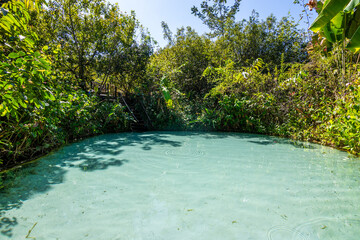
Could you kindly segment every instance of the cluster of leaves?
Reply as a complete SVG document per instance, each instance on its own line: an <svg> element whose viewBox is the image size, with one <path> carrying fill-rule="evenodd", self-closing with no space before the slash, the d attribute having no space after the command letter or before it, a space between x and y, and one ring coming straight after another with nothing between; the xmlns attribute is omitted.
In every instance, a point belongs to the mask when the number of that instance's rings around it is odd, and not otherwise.
<svg viewBox="0 0 360 240"><path fill-rule="evenodd" d="M181 117L188 127L198 124L197 118L201 117L201 112L209 101L208 94L220 88L236 75L235 71L245 72L254 67L253 63L260 58L264 60L255 62L258 64L266 62L259 73L267 73L273 75L279 66L286 67L291 63L302 62L307 59L306 45L303 32L297 28L297 24L288 16L278 21L272 14L264 21L260 21L256 12L247 20L236 22L234 15L238 11L240 0L231 7L226 7L226 1L213 1L214 5L210 6L208 1L204 1L200 10L193 8L193 13L201 18L214 34L200 36L190 27L178 29L174 36L170 30L167 24L163 22L164 38L168 40L168 45L152 56L147 73L152 82L153 90L164 91L163 76L168 80L166 87L167 93L164 97L166 103L173 103L168 106L175 115ZM220 21L225 21L226 18L229 24L221 25L215 25ZM222 126L223 122L219 121L217 126ZM238 91L238 86L234 86L234 91ZM233 130L243 130L240 126ZM248 109L248 105L243 105L244 109ZM249 87L255 85L249 82ZM215 106L210 111L215 111ZM225 127L230 130L230 126Z"/></svg>
<svg viewBox="0 0 360 240"><path fill-rule="evenodd" d="M164 90L161 79L166 76L169 81L166 85L164 97L165 101L172 100L174 104L166 109L188 129L199 128L226 131L235 131L270 134L317 142L338 147L358 154L360 150L359 139L360 135L359 116L360 105L357 60L352 52L344 50L343 42L333 42L330 50L324 55L323 48L311 48L306 42L305 34L297 28L297 24L289 17L277 21L273 15L261 22L255 12L247 21L236 22L230 15L228 24L220 26L210 25L211 21L216 23L219 18L216 9L222 8L226 1L213 1L215 6L210 6L207 0L201 5L203 12L193 8L194 14L198 15L209 26L212 33L220 33L223 26L226 30L222 33L209 36L199 36L189 28L185 35L181 28L174 38L167 25L163 22L164 34L169 41L168 46L158 52L152 57L149 71L152 81L158 84L159 91ZM353 19L356 14L356 9L352 9Z"/></svg>
<svg viewBox="0 0 360 240"><path fill-rule="evenodd" d="M284 17L278 21L274 15L271 15L264 20L260 21L259 16L254 10L252 14L249 18L249 20L244 20L235 24L233 28L229 30L229 34L220 40L221 44L228 43L229 45L229 53L231 53L233 61L239 66L250 66L256 59L261 58L264 62L268 63L271 69L281 64L282 57L284 62L293 63L306 61L307 57L307 53L303 50L306 46L306 35L304 31L298 29L298 25L290 16Z"/></svg>
<svg viewBox="0 0 360 240"><path fill-rule="evenodd" d="M359 76L355 65L351 63L355 56L348 52L345 79L344 82L342 70L338 68L342 52L341 48L334 48L339 50L333 53L331 57L323 58L320 52L313 52L308 63L290 64L283 63L272 72L267 70L267 66L261 59L257 59L250 67L236 68L236 64L229 60L224 67L209 67L202 73L216 84L202 100L198 111L192 114L189 129L195 126L220 131L233 131L269 134L316 142L341 148L355 154L360 152L359 136L360 129L359 120L360 112L359 84L357 80ZM177 115L184 118L185 122L189 122L187 115ZM181 100L179 104L193 104ZM176 109L181 112L184 107Z"/></svg>
<svg viewBox="0 0 360 240"><path fill-rule="evenodd" d="M143 31L140 43L136 38L137 30L140 26L133 15L122 14L117 6L108 4L101 0L87 1L64 1L48 2L25 0L27 1L9 1L1 5L0 20L0 129L0 170L44 153L66 142L102 133L129 130L132 119L123 105L117 102L100 101L98 97L84 91L89 89L91 81L105 82L110 81L126 91L142 81L138 74L145 75L146 64L152 52L151 40ZM126 67L128 71L121 71Z"/></svg>
<svg viewBox="0 0 360 240"><path fill-rule="evenodd" d="M212 37L224 36L229 28L234 24L235 20L235 16L239 9L241 0L235 0L233 6L226 6L227 0L214 0L213 5L209 5L210 0L206 0L201 3L201 11L194 5L191 10L193 15L197 16L202 20L205 25L207 25L212 32L208 35Z"/></svg>
<svg viewBox="0 0 360 240"><path fill-rule="evenodd" d="M156 54L152 56L151 62L148 68L148 72L155 81L161 80L163 76L167 76L171 84L176 89L185 94L188 98L193 99L197 96L203 96L210 88L209 84L203 76L202 78L202 72L211 64L211 48L213 44L209 39L203 36L199 36L190 26L187 29L183 28L178 29L177 34L173 38L172 43L169 47L162 49Z"/></svg>
<svg viewBox="0 0 360 240"><path fill-rule="evenodd" d="M39 17L37 32L42 32L41 37L41 42L53 46L60 46L62 54L58 56L55 62L56 68L62 71L72 73L77 85L83 90L88 91L92 82L97 81L103 85L107 83L123 88L127 91L132 91L136 85L135 83L141 82L149 58L152 53L152 42L147 33L143 31L135 16L134 11L129 15L121 12L118 5L114 5L102 0L93 0L89 1L85 0L78 1L72 0L62 0L58 1L48 1L47 11ZM136 40L138 32L140 35L140 41Z"/></svg>
<svg viewBox="0 0 360 240"><path fill-rule="evenodd" d="M359 0L347 0L341 1L331 0L327 0L322 2L318 2L315 7L319 13L319 15L312 24L310 28L313 31L318 33L325 38L326 38L329 44L335 43L339 41L345 41L349 38L349 43L347 44L347 48L357 52L360 48L360 27L359 25L360 11L358 11L358 7L360 4Z"/></svg>
<svg viewBox="0 0 360 240"><path fill-rule="evenodd" d="M357 154L360 152L360 144L359 146L360 138L360 118L360 91L359 84L358 80L355 84L349 87L348 92L349 93L346 98L339 102L335 109L336 112L334 112L335 117L328 122L327 126L326 137L331 140L334 146L341 146L348 151Z"/></svg>
<svg viewBox="0 0 360 240"><path fill-rule="evenodd" d="M34 44L38 36L31 31L31 26L29 26L31 10L35 6L28 2L15 1L6 3L2 5L2 15L0 19L1 44L0 67L0 77L2 80L0 84L1 91L0 100L0 114L1 146L2 152L7 151L12 152L12 148L21 148L24 143L17 143L13 138L18 136L22 129L20 124L29 119L34 120L38 117L34 113L35 109L39 109L55 99L51 90L52 86L51 69L47 56L35 49ZM35 3L36 10L39 3ZM24 142L28 139L24 138Z"/></svg>

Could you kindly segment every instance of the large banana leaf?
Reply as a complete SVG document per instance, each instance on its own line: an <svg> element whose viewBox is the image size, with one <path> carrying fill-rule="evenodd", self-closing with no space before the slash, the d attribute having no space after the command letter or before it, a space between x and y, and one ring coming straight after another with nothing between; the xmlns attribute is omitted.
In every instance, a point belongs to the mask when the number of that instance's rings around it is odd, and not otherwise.
<svg viewBox="0 0 360 240"><path fill-rule="evenodd" d="M347 7L351 0L328 0L323 7L323 8L319 15L315 20L310 27L310 30L317 32L321 30L327 23L337 15L338 15L340 11L344 10L345 7Z"/></svg>
<svg viewBox="0 0 360 240"><path fill-rule="evenodd" d="M335 28L339 29L343 27L343 23L345 19L344 18L344 14L345 16L344 11L343 13L342 11L338 13L331 21L331 22L334 26Z"/></svg>
<svg viewBox="0 0 360 240"><path fill-rule="evenodd" d="M325 37L329 42L334 43L342 39L343 32L343 28L336 28L335 25L330 22L331 23L326 24L321 30Z"/></svg>
<svg viewBox="0 0 360 240"><path fill-rule="evenodd" d="M353 15L352 19L347 23L346 28L346 38L351 39L357 30L360 25L360 11L355 11L355 13Z"/></svg>
<svg viewBox="0 0 360 240"><path fill-rule="evenodd" d="M353 51L360 51L360 9L356 10L360 5L360 0L326 0L318 16L311 26L310 30L317 32L321 31L325 36L329 42L335 42L341 40L345 40L344 36L350 40L349 45L348 43L347 48Z"/></svg>
<svg viewBox="0 0 360 240"><path fill-rule="evenodd" d="M356 52L360 50L360 10L356 10L354 14L354 16L350 24L350 26L346 26L348 29L348 38L350 38L350 41L347 47L349 49ZM360 0L352 0L350 4L345 8L345 11L348 12L352 11L357 7L360 5Z"/></svg>
<svg viewBox="0 0 360 240"><path fill-rule="evenodd" d="M350 12L356 7L360 4L360 0L351 0L350 2L344 10L346 12Z"/></svg>
<svg viewBox="0 0 360 240"><path fill-rule="evenodd" d="M356 52L360 50L360 26L352 37L348 45L347 44L347 48L355 52Z"/></svg>

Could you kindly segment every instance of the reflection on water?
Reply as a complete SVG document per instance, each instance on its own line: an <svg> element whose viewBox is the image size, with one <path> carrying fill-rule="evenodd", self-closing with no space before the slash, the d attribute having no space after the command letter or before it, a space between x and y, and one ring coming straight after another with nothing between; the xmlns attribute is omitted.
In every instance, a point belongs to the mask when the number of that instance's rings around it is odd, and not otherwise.
<svg viewBox="0 0 360 240"><path fill-rule="evenodd" d="M56 152L37 161L3 174L4 188L0 190L0 239L24 239L32 227L31 235L39 239L247 239L271 240L357 239L360 234L360 161L342 152L317 145L260 135L217 133L152 132L148 133L131 133L100 136L67 146Z"/></svg>

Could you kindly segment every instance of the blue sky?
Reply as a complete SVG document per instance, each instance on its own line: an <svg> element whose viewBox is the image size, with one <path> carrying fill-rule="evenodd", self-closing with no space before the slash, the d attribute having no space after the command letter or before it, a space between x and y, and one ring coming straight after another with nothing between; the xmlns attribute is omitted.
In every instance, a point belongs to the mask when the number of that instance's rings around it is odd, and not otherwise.
<svg viewBox="0 0 360 240"><path fill-rule="evenodd" d="M183 26L191 26L201 34L207 31L207 27L196 17L191 14L191 7L195 5L198 8L203 0L109 0L113 3L117 2L119 4L121 11L130 13L131 10L135 10L137 18L143 26L149 30L153 38L162 46L166 45L166 41L163 38L163 34L161 26L161 21L167 22L172 32L176 32L176 29ZM260 18L264 19L272 13L279 18L287 15L289 11L297 22L300 18L299 16L303 9L300 5L293 4L293 0L278 0L274 1L268 0L242 0L240 7L240 10L237 16L237 20L248 18L254 8L260 14ZM302 27L307 29L307 23L301 20ZM232 4L231 0L227 3Z"/></svg>

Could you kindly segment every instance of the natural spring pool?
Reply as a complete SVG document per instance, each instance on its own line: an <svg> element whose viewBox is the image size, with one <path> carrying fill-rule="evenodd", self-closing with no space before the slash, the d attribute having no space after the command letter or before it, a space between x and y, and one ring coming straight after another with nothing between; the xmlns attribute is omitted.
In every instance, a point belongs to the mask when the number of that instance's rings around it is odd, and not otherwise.
<svg viewBox="0 0 360 240"><path fill-rule="evenodd" d="M218 133L150 132L146 133L129 133L99 136L67 146L37 161L7 173L3 188L0 193L0 239L9 239L66 240L251 240L360 240L360 160L340 151L318 145L259 135Z"/></svg>

